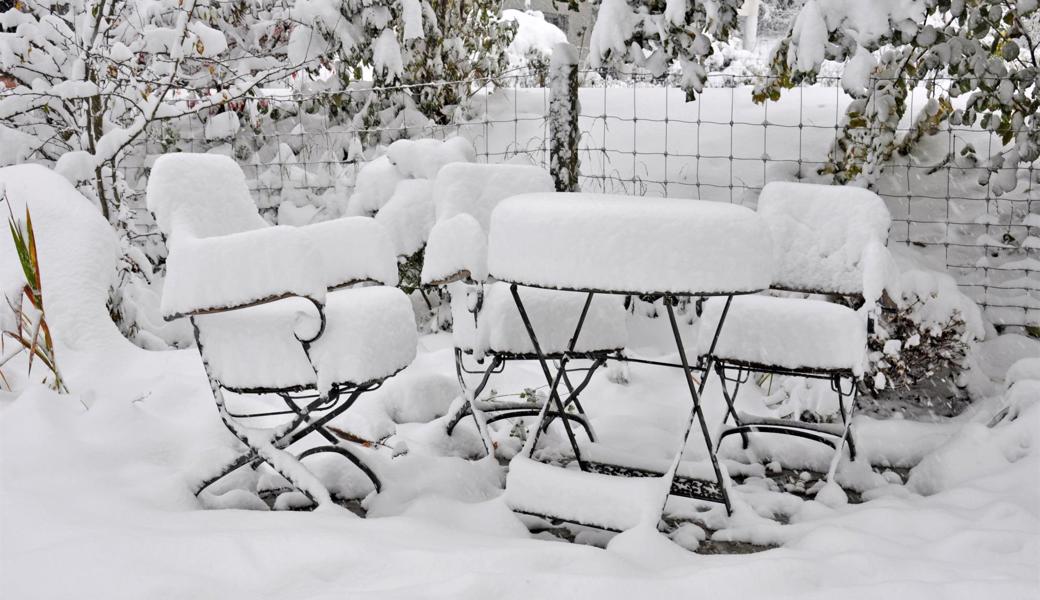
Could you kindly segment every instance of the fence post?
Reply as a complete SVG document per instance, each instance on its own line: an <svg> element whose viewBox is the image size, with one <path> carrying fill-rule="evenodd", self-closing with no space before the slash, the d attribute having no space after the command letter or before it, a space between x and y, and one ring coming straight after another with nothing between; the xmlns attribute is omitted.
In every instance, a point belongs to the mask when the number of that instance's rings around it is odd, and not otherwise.
<svg viewBox="0 0 1040 600"><path fill-rule="evenodd" d="M550 62L549 77L549 135L550 168L557 192L566 192L579 191L578 177L580 165L578 151L579 134L578 121L579 108L578 93L578 55L576 50L570 43L561 43L554 46Z"/></svg>

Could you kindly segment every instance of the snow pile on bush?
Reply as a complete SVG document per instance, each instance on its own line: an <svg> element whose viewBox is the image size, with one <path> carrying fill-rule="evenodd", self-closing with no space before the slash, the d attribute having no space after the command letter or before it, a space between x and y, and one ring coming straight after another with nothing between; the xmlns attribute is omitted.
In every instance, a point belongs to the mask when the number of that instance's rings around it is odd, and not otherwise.
<svg viewBox="0 0 1040 600"><path fill-rule="evenodd" d="M64 177L40 165L27 164L0 168L0 196L4 196L15 218L24 221L27 207L32 218L41 273L42 292L46 317L56 344L70 348L99 351L113 345L125 345L126 341L113 323L107 308L111 291L116 282L116 268L119 249L114 231L95 206L75 189ZM25 281L10 235L6 231L0 237L0 287L6 299L0 310L5 316L1 323L8 328L6 302L17 302Z"/></svg>
<svg viewBox="0 0 1040 600"><path fill-rule="evenodd" d="M501 17L504 21L517 23L517 28L513 39L506 50L510 69L522 69L527 68L543 74L536 83L544 85L544 71L548 65L554 45L568 42L566 34L553 24L546 21L542 12L531 10L522 11L513 9L502 10Z"/></svg>

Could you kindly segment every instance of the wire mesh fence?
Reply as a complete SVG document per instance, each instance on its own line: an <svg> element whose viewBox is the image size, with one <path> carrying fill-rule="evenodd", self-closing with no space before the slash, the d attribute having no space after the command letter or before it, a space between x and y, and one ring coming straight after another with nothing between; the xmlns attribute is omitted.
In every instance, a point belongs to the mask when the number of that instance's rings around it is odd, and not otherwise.
<svg viewBox="0 0 1040 600"><path fill-rule="evenodd" d="M753 103L750 82L724 74L709 75L709 87L691 103L680 88L636 76L605 78L595 72L580 72L580 184L583 191L697 198L735 202L753 207L765 182L778 179L826 180L817 174L841 129L842 117L850 100L835 78L821 77L815 85L791 89L778 102ZM441 123L407 109L390 121L375 124L341 118L330 107L358 103L372 88L304 95L282 90L244 100L234 109L250 117L239 120L249 125L222 129L213 126L212 114L177 124L176 131L155 130L136 150L139 159L123 162L131 193L140 193L151 157L168 150L219 151L235 156L246 172L260 208L285 221L295 208L308 220L341 214L361 165L374 154L373 147L399 138L464 136L472 141L481 162L521 161L549 166L549 91L543 86L544 72L512 71L497 78L427 84L469 86L470 100ZM1040 174L1035 163L1020 170L1018 188L999 197L989 184L978 183L986 159L1003 147L997 136L976 128L948 127L926 138L912 154L895 157L874 184L894 214L890 243L918 247L933 265L947 268L965 293L980 304L994 323L1008 327L1040 324ZM944 159L969 143L981 158L978 168L959 168ZM922 87L907 98L909 116L928 99ZM416 93L421 86L404 86L380 91ZM908 118L898 133L910 130Z"/></svg>

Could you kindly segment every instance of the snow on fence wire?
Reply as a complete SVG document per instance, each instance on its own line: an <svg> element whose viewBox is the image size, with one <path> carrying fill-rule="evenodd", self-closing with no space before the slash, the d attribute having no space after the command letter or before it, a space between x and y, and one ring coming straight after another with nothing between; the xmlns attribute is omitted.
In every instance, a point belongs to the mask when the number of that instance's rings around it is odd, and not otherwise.
<svg viewBox="0 0 1040 600"><path fill-rule="evenodd" d="M695 102L687 103L682 90L638 76L605 79L597 72L581 71L579 127L580 188L589 191L704 198L754 205L765 181L815 177L837 135L848 101L836 77L820 77L817 84L790 89L778 102L752 103L750 82L724 73L709 75L709 85ZM261 127L214 132L199 118L154 132L136 150L140 159L122 163L132 192L143 190L149 157L174 149L193 151L221 150L233 154L245 168L260 208L288 222L292 207L314 206L334 217L343 208L364 157L352 147L361 138L369 151L377 139L464 136L473 142L480 161L497 162L518 158L548 167L550 160L549 88L540 87L545 73L514 71L492 80L477 78L467 81L474 92L467 106L457 111L450 124L438 124L409 111L390 124L356 126L334 122L326 108L332 95L340 100L369 93L369 89L304 96L280 91L245 100L243 110L266 101L288 114ZM1040 325L1040 186L1035 163L1021 170L1017 189L998 197L977 179L983 168L963 169L942 163L949 152L973 143L982 164L1002 146L997 137L980 130L954 127L926 138L911 156L897 156L875 187L888 202L894 218L890 241L919 247L935 265L946 267L967 294L982 305L993 322L1009 326ZM926 101L923 88L908 99L910 116ZM420 93L423 86L454 85L449 82L395 87L387 90ZM305 212L295 220L323 217Z"/></svg>
<svg viewBox="0 0 1040 600"><path fill-rule="evenodd" d="M840 131L845 109L851 100L843 91L838 77L820 77L815 85L790 89L778 102L753 103L750 83L722 73L709 75L709 85L694 103L686 103L683 91L636 76L605 80L593 72L583 72L584 86L580 91L581 183L582 190L723 200L754 206L762 186L770 180L804 178L827 182L817 174ZM911 156L895 156L889 168L878 178L875 189L888 202L894 218L889 241L919 247L931 261L947 268L964 291L981 305L995 324L1010 326L1038 325L1040 316L1040 173L1035 162L1018 171L1019 187L1001 196L993 195L990 185L977 182L987 160L1003 146L998 136L979 129L953 126L925 139ZM945 163L946 156L972 143L979 157L979 167L965 169ZM908 98L908 115L915 115L927 99L923 87ZM900 126L900 135L910 129L909 117Z"/></svg>

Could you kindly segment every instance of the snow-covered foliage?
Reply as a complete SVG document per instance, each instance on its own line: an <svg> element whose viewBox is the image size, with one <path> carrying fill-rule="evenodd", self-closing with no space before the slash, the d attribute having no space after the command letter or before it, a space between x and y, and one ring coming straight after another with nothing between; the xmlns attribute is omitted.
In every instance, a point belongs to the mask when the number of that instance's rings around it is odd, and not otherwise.
<svg viewBox="0 0 1040 600"><path fill-rule="evenodd" d="M516 22L516 32L507 49L510 71L527 71L531 74L523 79L524 83L542 86L546 84L546 74L553 47L561 43L567 43L567 35L553 24L546 21L542 12L530 10L525 11L506 9L501 12L502 20Z"/></svg>
<svg viewBox="0 0 1040 600"><path fill-rule="evenodd" d="M841 0L811 0L804 5L786 37L776 46L771 63L771 76L754 91L758 101L778 98L782 89L813 81L825 59L844 63L843 87L854 99L847 108L841 130L822 169L841 183L865 174L868 182L874 182L893 153L906 154L921 138L947 127L970 127L977 124L999 136L1005 146L981 165L970 143L950 148L947 162L960 168L984 167L979 181L998 196L1018 187L1017 169L1040 158L1040 100L1034 85L1040 74L1040 34L1030 21L1038 9L1035 1L1011 3L999 0L964 2L937 0L852 3ZM910 108L909 93L920 84L929 89L929 99L912 118L910 130L901 130L899 124Z"/></svg>
<svg viewBox="0 0 1040 600"><path fill-rule="evenodd" d="M508 64L506 50L516 27L512 22L500 20L496 13L497 3L481 0L453 0L441 2L426 0L395 0L383 2L316 0L306 0L295 3L293 15L298 24L290 33L289 54L290 60L301 61L321 57L321 63L310 69L314 78L306 84L309 89L330 92L346 91L361 77L362 66L371 67L371 93L357 98L335 94L328 96L328 110L336 110L344 100L352 104L350 114L358 114L366 129L372 129L369 142L380 141L386 143L408 135L408 127L421 127L428 119L438 123L448 122L455 108L475 90L470 83L475 79L494 80Z"/></svg>
<svg viewBox="0 0 1040 600"><path fill-rule="evenodd" d="M39 160L57 163L58 170L74 183L84 184L110 222L125 221L121 200L127 191L117 169L135 142L142 140L152 125L188 116L213 117L206 130L215 137L238 125L237 116L224 114L229 104L287 76L300 65L285 61L286 7L280 0L242 5L199 1L77 0L73 2L24 2L0 15L0 25L10 32L0 34L0 70L16 83L0 100L0 138L4 163Z"/></svg>
<svg viewBox="0 0 1040 600"><path fill-rule="evenodd" d="M671 64L677 60L681 68L680 86L686 93L688 100L692 100L705 86L708 75L703 63L714 52L712 40L725 40L737 24L737 12L742 0L713 0L706 2L683 0L652 1L640 0L602 0L590 38L589 65L597 69L626 62L645 69L656 77L665 77Z"/></svg>

